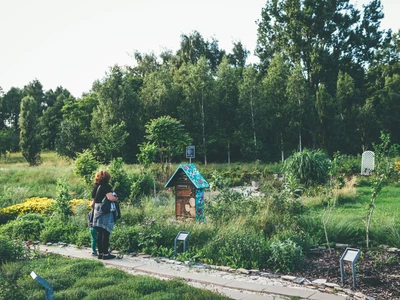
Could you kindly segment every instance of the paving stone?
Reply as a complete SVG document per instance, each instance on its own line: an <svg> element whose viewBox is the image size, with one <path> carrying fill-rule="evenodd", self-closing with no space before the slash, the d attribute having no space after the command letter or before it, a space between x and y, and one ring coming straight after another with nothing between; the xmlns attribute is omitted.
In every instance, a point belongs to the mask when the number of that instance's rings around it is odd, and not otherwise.
<svg viewBox="0 0 400 300"><path fill-rule="evenodd" d="M335 289L339 287L339 285L335 283L331 283L327 282L324 284L328 287L335 288Z"/></svg>
<svg viewBox="0 0 400 300"><path fill-rule="evenodd" d="M249 270L242 268L240 268L236 270L238 273L245 274L249 274L250 273Z"/></svg>
<svg viewBox="0 0 400 300"><path fill-rule="evenodd" d="M285 276L281 276L281 279L289 281L293 281L296 277L295 276L283 275Z"/></svg>
<svg viewBox="0 0 400 300"><path fill-rule="evenodd" d="M315 279L317 280L313 280L312 283L313 284L321 285L325 285L325 284L327 280L325 279Z"/></svg>
<svg viewBox="0 0 400 300"><path fill-rule="evenodd" d="M276 278L281 278L281 275L277 274L268 274L267 277L272 279L274 278L278 279Z"/></svg>
<svg viewBox="0 0 400 300"><path fill-rule="evenodd" d="M304 284L302 283L306 281L306 279L304 278L297 277L292 280L294 283L300 284Z"/></svg>

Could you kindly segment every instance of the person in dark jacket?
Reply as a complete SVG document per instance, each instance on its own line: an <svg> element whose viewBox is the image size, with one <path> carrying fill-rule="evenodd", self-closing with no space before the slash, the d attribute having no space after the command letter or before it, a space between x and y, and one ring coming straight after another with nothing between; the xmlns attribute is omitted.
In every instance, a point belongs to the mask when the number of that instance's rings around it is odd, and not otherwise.
<svg viewBox="0 0 400 300"><path fill-rule="evenodd" d="M107 213L103 213L101 209L103 199L107 198L109 200L114 202L119 200L117 196L113 194L112 188L109 183L111 176L109 172L101 170L97 172L94 181L94 186L92 192L92 199L91 206L94 212L93 221L93 226L97 233L98 255L98 259L112 259L117 257L108 253L109 245L109 237L113 230L114 226L114 216L112 212Z"/></svg>

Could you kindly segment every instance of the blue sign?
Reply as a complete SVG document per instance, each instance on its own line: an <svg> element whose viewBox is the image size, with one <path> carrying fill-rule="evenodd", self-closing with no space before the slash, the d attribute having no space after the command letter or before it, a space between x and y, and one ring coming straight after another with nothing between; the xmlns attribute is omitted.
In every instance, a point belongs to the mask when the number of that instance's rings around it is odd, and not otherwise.
<svg viewBox="0 0 400 300"><path fill-rule="evenodd" d="M187 146L186 149L186 158L195 158L195 146Z"/></svg>

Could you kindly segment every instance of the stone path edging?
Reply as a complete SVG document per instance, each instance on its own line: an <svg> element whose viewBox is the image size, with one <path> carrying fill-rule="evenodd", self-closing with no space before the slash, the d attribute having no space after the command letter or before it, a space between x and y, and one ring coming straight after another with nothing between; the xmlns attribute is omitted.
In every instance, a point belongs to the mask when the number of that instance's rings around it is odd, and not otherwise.
<svg viewBox="0 0 400 300"><path fill-rule="evenodd" d="M283 276L276 274L261 272L257 270L237 269L233 269L228 267L197 264L192 264L188 262L184 263L164 258L153 258L148 255L139 255L137 256L121 256L121 259L102 261L106 265L120 268L126 271L132 270L135 274L140 273L161 277L159 278L181 278L188 282L195 284L202 284L204 288L220 291L233 299L249 300L258 299L288 299L285 297L298 297L302 299L327 300L360 299L374 300L360 293L361 295L352 294L348 291L335 286L335 284L306 282L306 279L300 280L291 276ZM76 246L63 243L51 244L44 245L37 245L41 251L57 253L66 256L79 258L98 259L90 255L90 249L83 248L79 250ZM251 294L244 293L243 291L251 292Z"/></svg>

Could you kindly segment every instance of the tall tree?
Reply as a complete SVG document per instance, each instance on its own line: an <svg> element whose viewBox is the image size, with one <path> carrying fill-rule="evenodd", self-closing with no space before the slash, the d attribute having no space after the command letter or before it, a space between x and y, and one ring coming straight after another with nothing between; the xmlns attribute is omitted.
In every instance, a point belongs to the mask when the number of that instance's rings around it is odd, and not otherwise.
<svg viewBox="0 0 400 300"><path fill-rule="evenodd" d="M231 150L238 148L232 146L236 144L235 138L235 134L238 128L237 123L238 97L239 97L238 86L238 76L234 69L230 65L227 57L224 57L218 69L215 87L216 89L215 93L216 95L213 107L215 122L215 130L217 134L217 142L224 144L227 155L227 162L231 163ZM223 114L219 113L223 111Z"/></svg>
<svg viewBox="0 0 400 300"><path fill-rule="evenodd" d="M122 69L118 66L113 66L102 82L97 82L94 87L94 91L98 100L98 104L94 109L93 116L91 124L93 136L95 140L94 152L97 157L101 160L108 163L112 160L112 157L122 156L122 153L112 153L110 147L108 147L110 141L106 141L110 136L111 129L121 135L112 137L113 140L117 139L118 140L124 142L127 136L123 130L125 127L119 118L120 106L123 96L123 78L124 74Z"/></svg>
<svg viewBox="0 0 400 300"><path fill-rule="evenodd" d="M233 45L232 53L228 54L227 56L229 60L230 64L231 64L236 67L240 68L244 68L246 64L246 61L250 52L249 50L245 48L241 41L237 41L239 42L234 42Z"/></svg>
<svg viewBox="0 0 400 300"><path fill-rule="evenodd" d="M55 145L56 150L59 155L68 157L74 159L77 157L78 153L82 153L86 149L90 149L92 141L91 126L92 115L94 108L98 102L94 93L90 93L76 100L70 97L64 100L64 105L61 110L62 114L62 121L60 125L60 129L57 134Z"/></svg>
<svg viewBox="0 0 400 300"><path fill-rule="evenodd" d="M307 83L302 71L300 64L296 64L296 65L290 72L287 83L286 90L286 95L288 99L289 118L288 127L289 131L298 136L298 145L297 149L301 152L303 148L303 132L310 132L312 127L310 123L314 112L309 90ZM306 111L308 116L306 118Z"/></svg>
<svg viewBox="0 0 400 300"><path fill-rule="evenodd" d="M18 88L12 87L3 97L1 103L2 113L3 119L6 125L13 129L19 136L19 118L21 105L21 101L23 97L22 91Z"/></svg>
<svg viewBox="0 0 400 300"><path fill-rule="evenodd" d="M183 153L186 146L190 145L191 139L189 135L186 131L183 124L179 120L172 118L169 116L162 116L158 118L150 120L150 122L145 125L146 131L146 139L151 143L157 146L160 163L164 166L164 162L167 161L167 166L166 173L169 174L170 172L170 165L173 157Z"/></svg>
<svg viewBox="0 0 400 300"><path fill-rule="evenodd" d="M41 126L42 130L42 134L43 148L51 150L55 150L55 144L56 138L60 131L60 127L62 120L63 115L62 113L62 109L66 101L73 101L75 100L69 92L61 87L58 87L54 93L52 90L45 92L45 107L42 115L40 119Z"/></svg>
<svg viewBox="0 0 400 300"><path fill-rule="evenodd" d="M348 73L339 72L337 83L336 96L336 103L337 109L334 123L331 125L335 127L330 131L335 134L331 139L337 149L334 149L331 145L332 151L338 150L344 153L355 154L357 153L359 148L357 142L359 139L357 133L358 124L357 123L359 111L359 107L363 104L360 101L360 96L358 91L355 87L355 83L352 77Z"/></svg>
<svg viewBox="0 0 400 300"><path fill-rule="evenodd" d="M200 145L198 153L204 158L204 164L207 164L208 145L212 141L209 138L210 133L207 131L212 127L209 118L210 105L212 102L214 82L210 68L205 57L201 57L199 61L196 65L190 64L184 64L179 70L174 78L177 85L182 87L183 96L183 100L178 109L179 114L183 124L185 124L194 140L195 144Z"/></svg>
<svg viewBox="0 0 400 300"><path fill-rule="evenodd" d="M178 99L174 92L173 78L174 66L163 65L161 68L147 75L144 79L143 85L140 93L140 97L144 106L144 120L146 121L165 115L177 116L177 111Z"/></svg>
<svg viewBox="0 0 400 300"><path fill-rule="evenodd" d="M272 60L268 70L267 76L263 80L264 102L262 106L264 115L266 119L265 128L273 138L273 144L278 146L282 162L285 158L285 154L284 156L285 149L284 145L287 133L286 126L288 122L288 108L287 110L288 103L286 95L286 84L289 73L289 68L283 57L278 53Z"/></svg>
<svg viewBox="0 0 400 300"><path fill-rule="evenodd" d="M242 156L247 160L253 160L260 159L260 154L261 144L259 140L262 130L260 131L262 115L260 111L260 85L257 72L254 66L249 66L244 68L242 79L238 84L239 92L239 108L238 113L239 123L240 147Z"/></svg>
<svg viewBox="0 0 400 300"><path fill-rule="evenodd" d="M40 156L41 149L40 130L38 121L39 109L39 105L35 99L31 96L27 96L22 99L21 105L20 124L20 145L23 157L26 159L30 166L34 166L41 163Z"/></svg>

